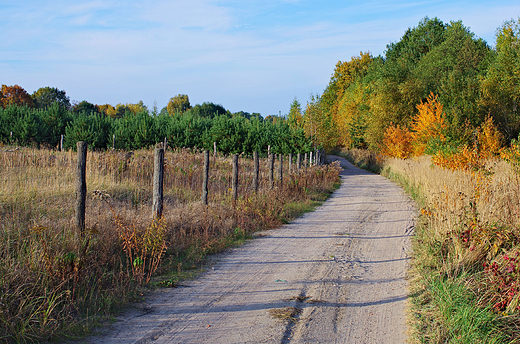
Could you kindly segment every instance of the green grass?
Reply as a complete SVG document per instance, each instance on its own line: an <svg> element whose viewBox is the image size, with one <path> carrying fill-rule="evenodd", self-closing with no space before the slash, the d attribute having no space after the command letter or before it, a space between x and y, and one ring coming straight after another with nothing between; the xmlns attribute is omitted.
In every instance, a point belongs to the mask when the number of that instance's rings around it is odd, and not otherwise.
<svg viewBox="0 0 520 344"><path fill-rule="evenodd" d="M473 293L464 285L471 276L463 275L453 278L448 278L433 274L423 279L425 283L424 288L412 295L413 308L412 312L414 319L414 332L417 336L416 341L423 343L510 343L510 337L504 329L499 317L488 308L478 306L478 301Z"/></svg>

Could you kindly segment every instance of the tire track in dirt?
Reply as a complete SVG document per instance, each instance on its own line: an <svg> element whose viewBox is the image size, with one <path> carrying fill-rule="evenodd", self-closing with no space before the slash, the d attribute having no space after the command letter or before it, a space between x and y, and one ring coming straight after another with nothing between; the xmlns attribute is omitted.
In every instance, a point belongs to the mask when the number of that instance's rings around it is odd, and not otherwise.
<svg viewBox="0 0 520 344"><path fill-rule="evenodd" d="M415 213L413 204L401 189L383 177L360 170L341 158L336 158L343 164L342 185L329 200L316 210L279 229L266 232L260 237L215 259L213 267L197 280L186 283L185 287L158 290L146 301L145 305L122 316L105 335L86 339L87 343L119 344L130 343L404 343L406 339L405 319L407 254ZM290 320L273 318L273 310L294 310Z"/></svg>

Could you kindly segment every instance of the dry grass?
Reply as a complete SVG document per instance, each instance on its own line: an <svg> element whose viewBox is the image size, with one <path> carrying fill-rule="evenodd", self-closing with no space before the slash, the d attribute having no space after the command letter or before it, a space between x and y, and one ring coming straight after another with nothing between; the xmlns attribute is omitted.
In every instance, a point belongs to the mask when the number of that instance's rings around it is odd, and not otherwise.
<svg viewBox="0 0 520 344"><path fill-rule="evenodd" d="M294 323L298 322L298 316L302 313L302 309L295 307L283 307L285 308L272 309L268 310L271 317L285 321L290 321Z"/></svg>
<svg viewBox="0 0 520 344"><path fill-rule="evenodd" d="M76 154L72 152L60 152L22 148L15 151L0 151L0 300L0 341L26 342L66 336L73 337L87 333L96 319L111 313L117 305L140 295L138 285L149 280L154 269L161 274L170 274L172 270L181 271L199 261L205 254L218 251L257 230L272 228L293 217L332 189L338 181L339 166L314 167L284 176L284 186L268 189L267 162L262 160L260 192L252 193L252 161L241 158L239 198L235 204L231 200L231 159L220 156L211 158L209 197L210 206L206 207L200 202L202 183L202 154L182 150L166 152L164 216L161 223L151 223L151 198L153 163L153 151L119 152L89 152L87 159L87 187L90 193L87 200L86 233L82 236L74 236L74 178Z"/></svg>
<svg viewBox="0 0 520 344"><path fill-rule="evenodd" d="M384 165L393 173L406 177L409 186L420 191L423 203L422 214L432 240L441 243L446 243L444 260L451 264L443 264L443 272L455 274L462 269L467 270L483 262L483 259L492 260L499 254L507 251L517 244L518 227L520 229L520 176L504 161L489 161L484 170L467 172L446 170L432 165L429 157L424 156L410 160L388 159Z"/></svg>

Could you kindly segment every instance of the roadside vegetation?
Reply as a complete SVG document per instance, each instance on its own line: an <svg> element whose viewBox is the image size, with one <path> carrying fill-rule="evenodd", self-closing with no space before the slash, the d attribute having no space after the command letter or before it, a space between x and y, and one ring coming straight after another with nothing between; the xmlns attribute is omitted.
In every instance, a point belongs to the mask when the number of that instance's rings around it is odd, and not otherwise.
<svg viewBox="0 0 520 344"><path fill-rule="evenodd" d="M164 203L163 218L152 220L151 213L153 154L152 150L89 152L87 159L87 202L86 231L82 236L75 232L74 218L76 154L71 151L63 152L32 148L3 146L0 152L0 314L0 342L39 342L51 339L77 338L86 334L126 302L138 300L149 287L175 287L179 282L201 271L206 256L243 242L256 231L274 228L310 210L329 195L339 182L339 165L314 166L295 171L285 174L283 185L278 180L274 189L269 188L267 161L261 160L260 190L256 193L252 190L253 161L244 156L240 161L240 182L238 200L234 203L231 191L231 159L223 155L212 156L210 164L209 203L207 207L201 203L203 154L187 149L167 150L165 158Z"/></svg>

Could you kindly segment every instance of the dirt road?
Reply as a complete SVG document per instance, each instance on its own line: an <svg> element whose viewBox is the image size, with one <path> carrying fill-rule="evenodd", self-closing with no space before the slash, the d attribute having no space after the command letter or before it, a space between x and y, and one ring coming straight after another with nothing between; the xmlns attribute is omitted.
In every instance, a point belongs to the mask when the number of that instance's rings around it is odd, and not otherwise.
<svg viewBox="0 0 520 344"><path fill-rule="evenodd" d="M342 186L323 206L288 225L271 231L241 247L221 256L210 270L197 280L188 282L181 288L159 290L141 308L121 317L106 336L90 339L85 342L102 344L129 343L402 343L406 341L405 308L407 294L405 277L408 257L406 252L414 223L414 210L412 202L405 196L400 188L384 178L355 168L344 159L339 158L344 169Z"/></svg>

